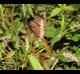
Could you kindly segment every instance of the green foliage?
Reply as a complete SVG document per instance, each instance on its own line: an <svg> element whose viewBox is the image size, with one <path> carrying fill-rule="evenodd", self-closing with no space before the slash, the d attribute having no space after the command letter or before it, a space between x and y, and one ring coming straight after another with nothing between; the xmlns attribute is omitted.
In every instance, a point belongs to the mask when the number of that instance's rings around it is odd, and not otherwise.
<svg viewBox="0 0 80 74"><path fill-rule="evenodd" d="M80 11L80 5L78 4L40 4L0 4L0 70L38 70L54 70L62 68L64 70L80 70ZM44 18L44 20L48 20L45 23L44 33L44 40L43 38L41 42L38 41L39 31L37 30L40 30L40 21L36 21L38 22L36 23L35 19L38 19L38 17ZM72 55L72 57L68 58L61 54L65 53L63 52L71 53ZM29 42L28 41L29 47L27 50L27 42L25 41L25 37L29 37ZM74 58L73 54L79 61L77 62L78 61L74 61L70 59L74 59ZM49 54L47 53L51 51L51 53ZM34 21L30 23L31 22L29 20ZM34 19L34 20L31 19L35 18ZM37 34L37 35L35 34L36 32ZM35 43L36 41L37 43L37 44ZM28 50L27 52L25 51ZM55 60L58 59L57 61ZM29 23L31 24L28 24ZM34 26L35 25L37 26ZM31 31L28 31L29 30ZM28 35L29 33L29 36Z"/></svg>
<svg viewBox="0 0 80 74"><path fill-rule="evenodd" d="M67 39L77 42L80 40L80 34L77 34L77 33L73 35L72 34L68 34L66 35Z"/></svg>
<svg viewBox="0 0 80 74"><path fill-rule="evenodd" d="M44 70L44 69L39 62L37 58L31 55L28 56L28 57L31 64L33 70Z"/></svg>
<svg viewBox="0 0 80 74"><path fill-rule="evenodd" d="M51 13L50 17L54 17L55 16L61 12L61 9L59 8L55 8Z"/></svg>
<svg viewBox="0 0 80 74"><path fill-rule="evenodd" d="M64 5L63 7L64 11L74 11L74 8L71 6L66 6Z"/></svg>

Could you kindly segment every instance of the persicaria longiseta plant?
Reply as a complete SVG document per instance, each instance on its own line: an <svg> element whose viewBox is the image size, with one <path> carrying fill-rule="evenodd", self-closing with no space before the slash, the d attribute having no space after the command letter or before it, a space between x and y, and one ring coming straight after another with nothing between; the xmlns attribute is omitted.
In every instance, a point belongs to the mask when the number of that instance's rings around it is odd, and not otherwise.
<svg viewBox="0 0 80 74"><path fill-rule="evenodd" d="M80 19L80 5L78 4L0 4L0 70L80 70L80 31Z"/></svg>

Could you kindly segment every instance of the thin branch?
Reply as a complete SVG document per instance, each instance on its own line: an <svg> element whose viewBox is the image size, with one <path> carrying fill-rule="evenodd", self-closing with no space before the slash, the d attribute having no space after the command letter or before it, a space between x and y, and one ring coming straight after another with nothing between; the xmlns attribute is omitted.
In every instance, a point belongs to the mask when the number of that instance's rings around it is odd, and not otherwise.
<svg viewBox="0 0 80 74"><path fill-rule="evenodd" d="M58 58L56 58L56 59L50 70L53 70L55 66L58 62Z"/></svg>

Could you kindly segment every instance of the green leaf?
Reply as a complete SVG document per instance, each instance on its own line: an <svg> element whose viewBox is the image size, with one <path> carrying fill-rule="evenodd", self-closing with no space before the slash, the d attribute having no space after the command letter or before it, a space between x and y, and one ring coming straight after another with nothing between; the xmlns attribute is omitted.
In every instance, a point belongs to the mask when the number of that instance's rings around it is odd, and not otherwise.
<svg viewBox="0 0 80 74"><path fill-rule="evenodd" d="M58 4L59 7L62 8L62 4Z"/></svg>
<svg viewBox="0 0 80 74"><path fill-rule="evenodd" d="M4 21L3 26L2 24L3 29L8 30L8 25L5 20Z"/></svg>
<svg viewBox="0 0 80 74"><path fill-rule="evenodd" d="M55 28L52 26L50 26L46 28L45 34L48 38L49 37L53 38L53 35L55 31Z"/></svg>
<svg viewBox="0 0 80 74"><path fill-rule="evenodd" d="M75 10L78 10L80 8L80 4L69 4L73 7L74 7Z"/></svg>
<svg viewBox="0 0 80 74"><path fill-rule="evenodd" d="M61 12L61 9L60 8L57 8L53 9L51 13L50 18L55 16Z"/></svg>
<svg viewBox="0 0 80 74"><path fill-rule="evenodd" d="M77 51L77 53L75 53L75 56L78 58L80 58L80 51Z"/></svg>
<svg viewBox="0 0 80 74"><path fill-rule="evenodd" d="M74 34L76 35L72 36L72 40L77 42L79 40L80 36L79 34Z"/></svg>
<svg viewBox="0 0 80 74"><path fill-rule="evenodd" d="M3 30L1 28L0 30L0 35L4 34L3 33Z"/></svg>
<svg viewBox="0 0 80 74"><path fill-rule="evenodd" d="M11 39L14 35L14 32L10 29L8 29L6 33L6 36L9 38L7 39Z"/></svg>
<svg viewBox="0 0 80 74"><path fill-rule="evenodd" d="M20 20L15 20L13 23L13 27L12 28L17 31L15 32L17 33L22 30L23 26L23 24L24 23L20 22Z"/></svg>
<svg viewBox="0 0 80 74"><path fill-rule="evenodd" d="M72 40L76 42L79 41L80 37L80 34L74 34L76 35L68 34L66 35L67 39Z"/></svg>
<svg viewBox="0 0 80 74"><path fill-rule="evenodd" d="M34 71L35 70L44 70L44 69L39 62L37 58L31 55L28 56L28 57L31 65Z"/></svg>
<svg viewBox="0 0 80 74"><path fill-rule="evenodd" d="M15 42L19 39L18 35L14 35L16 36L13 36L13 41Z"/></svg>
<svg viewBox="0 0 80 74"><path fill-rule="evenodd" d="M42 5L38 6L37 7L37 11L44 11L45 9L45 5L41 6Z"/></svg>
<svg viewBox="0 0 80 74"><path fill-rule="evenodd" d="M30 43L32 44L34 41L34 37L32 33L29 38Z"/></svg>
<svg viewBox="0 0 80 74"><path fill-rule="evenodd" d="M65 6L64 4L63 9L63 10L68 11L74 11L74 8L71 6Z"/></svg>
<svg viewBox="0 0 80 74"><path fill-rule="evenodd" d="M2 58L2 52L0 50L0 58Z"/></svg>
<svg viewBox="0 0 80 74"><path fill-rule="evenodd" d="M48 37L53 38L57 36L60 32L60 28L57 28L57 29L52 26L48 26L45 31L45 35Z"/></svg>
<svg viewBox="0 0 80 74"><path fill-rule="evenodd" d="M66 37L67 39L71 40L72 36L72 34L67 34Z"/></svg>
<svg viewBox="0 0 80 74"><path fill-rule="evenodd" d="M61 39L57 36L61 33L61 29L59 28L57 28L57 29L52 26L50 26L46 28L45 35L46 36L50 38L52 38L50 42L51 42L51 46L52 45L59 40Z"/></svg>

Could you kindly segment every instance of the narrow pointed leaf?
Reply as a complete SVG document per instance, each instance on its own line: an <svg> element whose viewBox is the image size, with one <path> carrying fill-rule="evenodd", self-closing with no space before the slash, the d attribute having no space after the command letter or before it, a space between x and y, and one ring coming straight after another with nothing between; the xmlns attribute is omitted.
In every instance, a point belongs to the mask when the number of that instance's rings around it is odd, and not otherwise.
<svg viewBox="0 0 80 74"><path fill-rule="evenodd" d="M63 9L67 11L74 11L74 8L71 6L64 6Z"/></svg>
<svg viewBox="0 0 80 74"><path fill-rule="evenodd" d="M44 70L40 63L39 62L37 58L31 55L28 56L28 57L33 70Z"/></svg>
<svg viewBox="0 0 80 74"><path fill-rule="evenodd" d="M55 16L61 12L61 9L60 8L56 8L52 10L50 17L54 17Z"/></svg>

